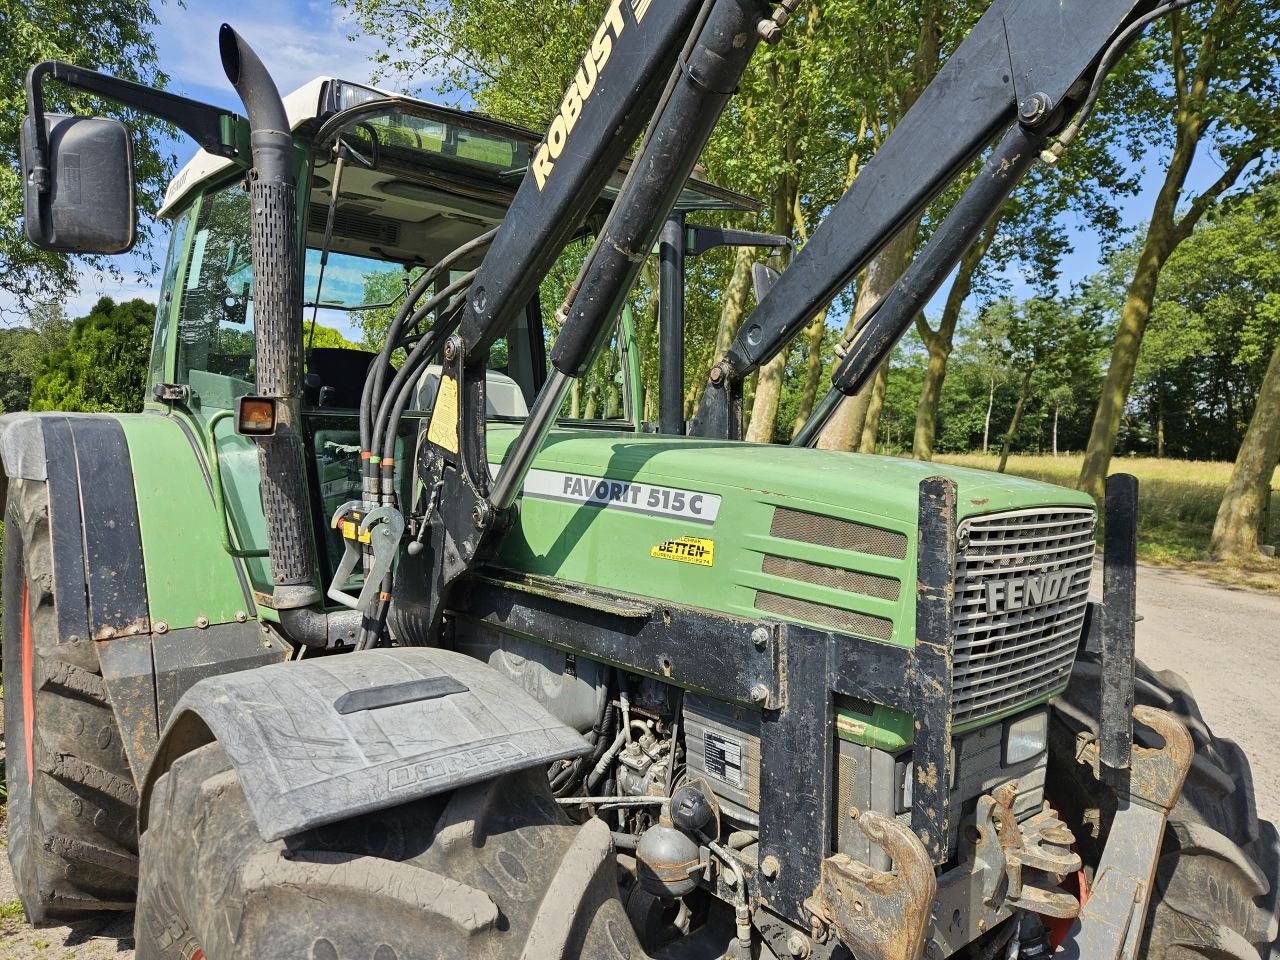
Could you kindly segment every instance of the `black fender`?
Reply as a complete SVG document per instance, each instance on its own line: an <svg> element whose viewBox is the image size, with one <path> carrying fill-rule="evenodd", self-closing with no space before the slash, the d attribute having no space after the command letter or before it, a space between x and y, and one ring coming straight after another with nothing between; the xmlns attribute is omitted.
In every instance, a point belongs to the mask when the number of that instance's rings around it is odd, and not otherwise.
<svg viewBox="0 0 1280 960"><path fill-rule="evenodd" d="M151 793L157 780L183 755L215 740L223 747L242 783L247 802L263 840L276 840L311 828L423 798L519 770L587 754L590 744L499 672L464 654L433 648L397 648L275 664L200 681L186 692L168 723L141 793L140 830L146 830Z"/></svg>
<svg viewBox="0 0 1280 960"><path fill-rule="evenodd" d="M206 550L216 504L201 448L189 429L176 419L151 414L19 413L0 416L0 498L6 497L10 478L46 485L59 642L94 644L135 782L140 782L156 747L160 730L185 689L202 677L287 658L289 646L259 625L249 582L238 560L211 551L205 559L201 591L208 599L216 582L220 601L206 608L208 616L175 618L175 599L185 588L181 581L148 582L146 550ZM183 503L191 523L185 531L161 528L168 544L144 543L145 518L151 516L153 535L161 504ZM149 497L140 496L138 483L149 485ZM204 540L194 539L193 531L203 531ZM188 469L172 470L175 460Z"/></svg>

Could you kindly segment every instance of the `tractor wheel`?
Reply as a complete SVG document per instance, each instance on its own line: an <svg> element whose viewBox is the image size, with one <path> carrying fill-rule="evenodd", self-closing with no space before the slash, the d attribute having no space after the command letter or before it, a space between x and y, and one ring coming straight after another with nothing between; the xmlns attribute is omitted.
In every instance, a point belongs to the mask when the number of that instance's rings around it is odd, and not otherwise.
<svg viewBox="0 0 1280 960"><path fill-rule="evenodd" d="M606 960L644 959L618 895L615 858L607 826L599 819L581 828L570 823L552 799L543 769L527 771L271 842L262 841L248 808L240 781L221 747L214 742L180 758L156 782L150 796L148 821L141 840L143 864L136 924L136 960L244 960L285 957L301 960L479 960L522 957Z"/></svg>
<svg viewBox="0 0 1280 960"><path fill-rule="evenodd" d="M29 921L35 924L82 919L99 912L133 910L138 870L136 822L137 795L92 640L64 641L58 636L46 484L12 478L5 510L3 569L3 662L9 854L17 889Z"/></svg>
<svg viewBox="0 0 1280 960"><path fill-rule="evenodd" d="M1154 672L1138 663L1135 702L1173 713L1187 725L1195 744L1195 755L1181 794L1169 816L1157 866L1155 890L1140 955L1149 960L1190 960L1197 957L1237 960L1269 960L1280 957L1277 947L1280 846L1275 825L1257 818L1250 764L1238 744L1212 735L1185 680L1175 672ZM1114 808L1086 768L1073 761L1075 737L1086 726L1097 732L1099 663L1094 656L1081 656L1068 691L1056 703L1051 755L1069 760L1050 764L1049 791L1075 828L1086 865L1097 863ZM1134 732L1141 742L1150 732L1137 725Z"/></svg>

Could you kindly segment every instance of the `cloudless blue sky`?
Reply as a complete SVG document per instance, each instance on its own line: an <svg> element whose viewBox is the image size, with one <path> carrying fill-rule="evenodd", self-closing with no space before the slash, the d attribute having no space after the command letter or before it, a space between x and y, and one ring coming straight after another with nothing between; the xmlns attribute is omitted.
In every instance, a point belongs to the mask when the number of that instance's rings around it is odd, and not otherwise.
<svg viewBox="0 0 1280 960"><path fill-rule="evenodd" d="M286 94L317 76L326 75L363 83L370 82L377 42L367 37L348 39L357 29L328 0L287 0L271 2L188 0L185 7L168 2L157 9L161 22L155 33L161 66L171 77L171 91L238 111L242 109L221 68L217 46L218 26L226 21L244 35L270 68L282 93ZM132 264L124 263L126 280L123 284L86 272L80 290L67 304L69 315L81 315L102 294L125 300L136 295L150 300L156 295L153 285L134 282ZM1062 262L1060 284L1062 291L1100 268L1098 238L1070 214L1064 222L1072 228L1072 250ZM1118 199L1126 225L1137 226L1149 215L1162 175L1163 151L1149 159L1142 174L1143 191L1137 196ZM1198 159L1188 185L1193 191L1214 180L1219 168L1214 157L1206 153ZM1012 292L1022 296L1033 291L1025 279L1010 273ZM189 140L173 144L180 165L195 152ZM936 317L942 294L926 312ZM420 81L426 96L430 97L430 81ZM0 309L11 306L0 298ZM156 246L163 251L164 236Z"/></svg>

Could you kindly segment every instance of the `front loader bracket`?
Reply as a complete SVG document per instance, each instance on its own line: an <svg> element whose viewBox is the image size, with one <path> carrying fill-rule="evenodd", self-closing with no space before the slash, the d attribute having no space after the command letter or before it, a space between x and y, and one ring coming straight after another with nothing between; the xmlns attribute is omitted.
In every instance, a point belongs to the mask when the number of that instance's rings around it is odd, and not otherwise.
<svg viewBox="0 0 1280 960"><path fill-rule="evenodd" d="M820 941L826 941L829 927L854 955L865 960L918 960L922 957L937 886L933 863L917 835L894 818L870 811L861 814L857 823L869 839L891 856L894 872L881 872L839 853L822 861L820 886L804 904L814 918L813 935Z"/></svg>

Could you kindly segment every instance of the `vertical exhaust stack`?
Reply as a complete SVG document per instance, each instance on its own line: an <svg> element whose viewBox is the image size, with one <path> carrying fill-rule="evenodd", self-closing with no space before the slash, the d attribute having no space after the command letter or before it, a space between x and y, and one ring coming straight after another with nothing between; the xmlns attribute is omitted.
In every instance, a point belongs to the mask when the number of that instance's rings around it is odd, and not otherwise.
<svg viewBox="0 0 1280 960"><path fill-rule="evenodd" d="M287 611L319 604L322 596L315 582L314 552L299 439L303 369L301 282L297 252L296 186L292 171L293 140L284 106L275 83L257 55L229 25L223 24L218 37L223 69L242 100L250 123L253 167L250 176L254 286L255 341L257 392L277 400L277 429L274 436L258 439L262 502L266 521L276 610ZM307 621L324 618L317 609Z"/></svg>

